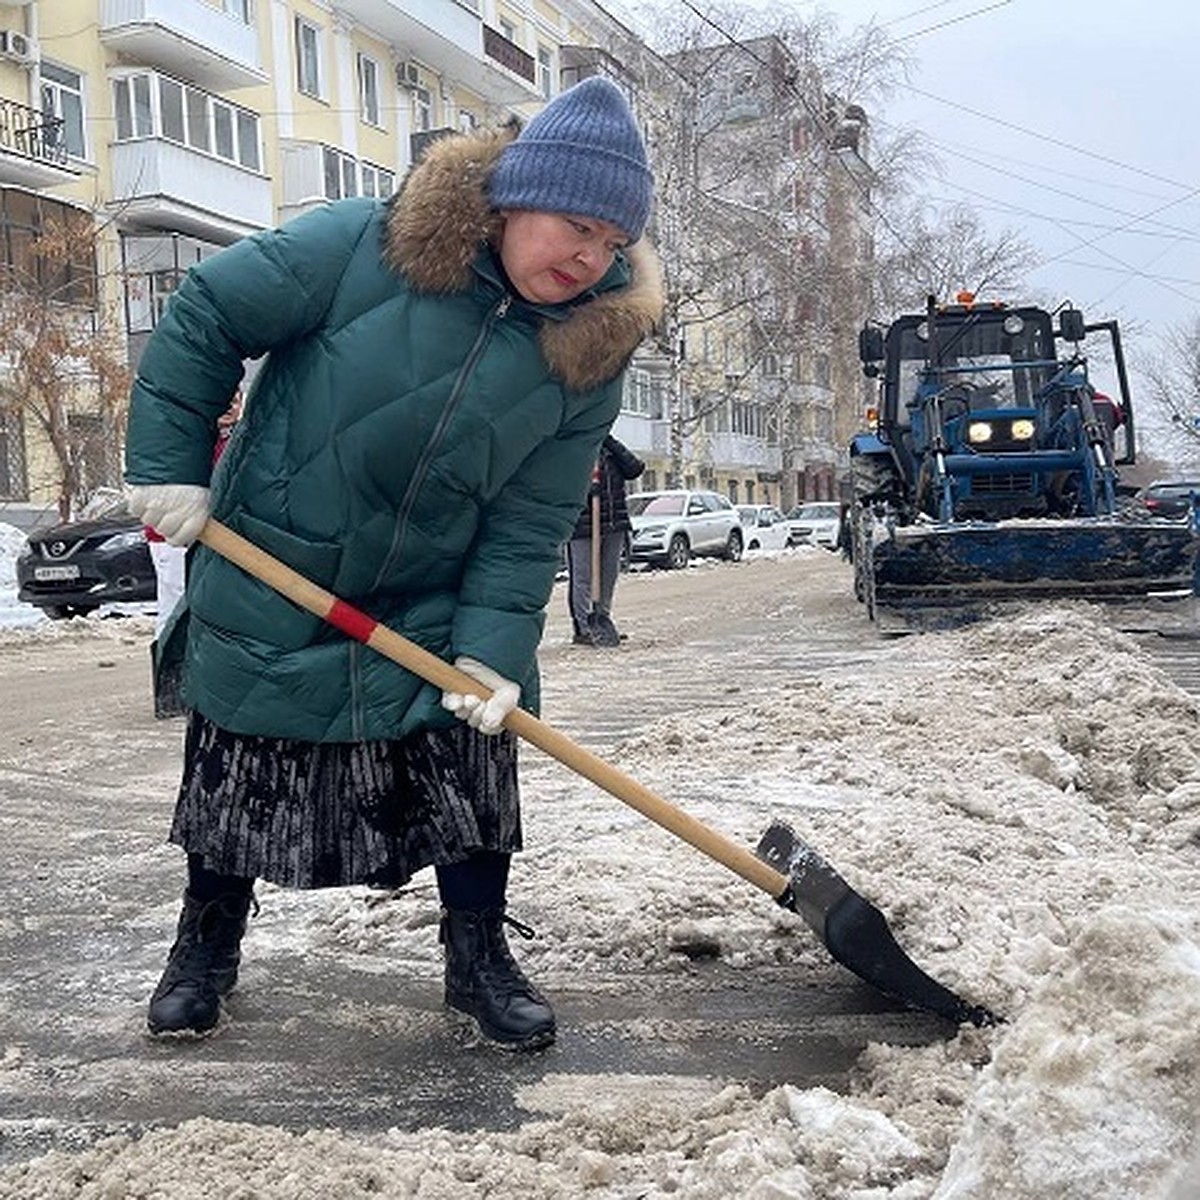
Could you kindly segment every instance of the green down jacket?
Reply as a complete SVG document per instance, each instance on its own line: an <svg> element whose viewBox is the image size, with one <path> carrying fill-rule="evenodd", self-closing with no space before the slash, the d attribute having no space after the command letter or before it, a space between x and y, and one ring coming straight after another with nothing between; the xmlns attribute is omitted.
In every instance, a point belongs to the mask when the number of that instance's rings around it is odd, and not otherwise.
<svg viewBox="0 0 1200 1200"><path fill-rule="evenodd" d="M393 201L347 200L307 213L281 229L247 238L190 271L144 351L133 390L125 472L132 483L211 483L214 516L312 580L444 659L470 655L522 684L524 706L537 711L536 654L561 543L571 532L599 445L618 413L622 370L661 309L661 283L654 253L641 244L619 257L596 289L566 306L535 307L511 292L491 250L500 220L486 202L485 179L509 134L450 138L436 144ZM170 644L183 647L186 702L218 725L239 733L329 741L400 737L419 727L451 723L434 688L280 597L201 545L189 554L186 606ZM210 463L216 423L242 375L244 360L267 355L233 437L214 474Z"/></svg>

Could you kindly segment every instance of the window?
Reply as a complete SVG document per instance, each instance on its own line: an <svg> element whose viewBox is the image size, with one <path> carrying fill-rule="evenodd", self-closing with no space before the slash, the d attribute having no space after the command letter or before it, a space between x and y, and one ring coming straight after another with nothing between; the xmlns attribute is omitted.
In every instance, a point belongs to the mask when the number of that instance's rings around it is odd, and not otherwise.
<svg viewBox="0 0 1200 1200"><path fill-rule="evenodd" d="M238 110L237 115L238 143L238 161L249 170L260 171L259 125L257 115L245 110Z"/></svg>
<svg viewBox="0 0 1200 1200"><path fill-rule="evenodd" d="M189 85L185 90L186 126L187 144L194 148L208 152L210 148L207 94Z"/></svg>
<svg viewBox="0 0 1200 1200"><path fill-rule="evenodd" d="M67 436L80 477L80 492L86 494L101 486L113 486L118 473L115 469L112 441L106 434L104 419L98 415L71 412L67 413Z"/></svg>
<svg viewBox="0 0 1200 1200"><path fill-rule="evenodd" d="M553 98L553 60L551 51L547 47L539 45L537 56L538 87L543 98L548 101Z"/></svg>
<svg viewBox="0 0 1200 1200"><path fill-rule="evenodd" d="M162 133L165 138L180 143L186 144L185 128L183 114L183 86L172 80L160 78L160 100L163 126Z"/></svg>
<svg viewBox="0 0 1200 1200"><path fill-rule="evenodd" d="M423 87L412 88L412 116L413 130L417 132L427 132L432 129L432 97L428 89Z"/></svg>
<svg viewBox="0 0 1200 1200"><path fill-rule="evenodd" d="M225 12L246 24L251 24L253 20L252 0L223 0L223 7Z"/></svg>
<svg viewBox="0 0 1200 1200"><path fill-rule="evenodd" d="M154 131L151 103L150 77L144 75L114 81L114 102L118 141L152 136Z"/></svg>
<svg viewBox="0 0 1200 1200"><path fill-rule="evenodd" d="M515 26L512 22L502 17L498 19L499 31L506 40L515 44L517 41L517 31Z"/></svg>
<svg viewBox="0 0 1200 1200"><path fill-rule="evenodd" d="M116 114L116 142L137 138L157 136L256 171L260 169L259 120L257 115L201 90L155 74L146 73L114 80L114 103Z"/></svg>
<svg viewBox="0 0 1200 1200"><path fill-rule="evenodd" d="M364 162L361 166L362 192L364 196L377 197L383 199L391 195L394 189L394 176L392 172L386 169Z"/></svg>
<svg viewBox="0 0 1200 1200"><path fill-rule="evenodd" d="M478 124L477 119L474 113L467 109L459 109L458 120L459 131L463 133L470 133L476 129Z"/></svg>
<svg viewBox="0 0 1200 1200"><path fill-rule="evenodd" d="M86 157L86 143L84 131L83 78L77 73L44 61L41 65L41 102L44 116L62 120L61 132L56 135L61 137L70 156L81 159ZM46 136L55 136L49 132Z"/></svg>
<svg viewBox="0 0 1200 1200"><path fill-rule="evenodd" d="M644 369L631 367L627 373L625 379L623 406L627 410L643 414L654 419L662 419L665 410L663 381L661 377Z"/></svg>
<svg viewBox="0 0 1200 1200"><path fill-rule="evenodd" d="M121 238L123 275L125 280L126 322L129 333L146 333L153 329L165 312L167 304L189 267L218 252L221 247L179 234L130 235Z"/></svg>
<svg viewBox="0 0 1200 1200"><path fill-rule="evenodd" d="M3 410L0 414L0 499L11 500L27 500L28 490L23 422L19 411Z"/></svg>
<svg viewBox="0 0 1200 1200"><path fill-rule="evenodd" d="M16 189L0 189L0 294L10 285L32 291L51 301L90 306L95 302L95 267L93 243L87 238L70 238L72 253L66 257L43 255L37 249L38 238L44 230L66 227L71 233L81 219L80 210L57 200Z"/></svg>
<svg viewBox="0 0 1200 1200"><path fill-rule="evenodd" d="M831 373L830 356L825 353L819 353L815 357L814 366L816 381L819 387L827 388L831 386Z"/></svg>
<svg viewBox="0 0 1200 1200"><path fill-rule="evenodd" d="M379 73L378 64L372 59L360 53L357 57L361 119L368 124L378 127L382 127L379 92Z"/></svg>
<svg viewBox="0 0 1200 1200"><path fill-rule="evenodd" d="M395 187L395 177L393 172L377 165L359 161L352 156L334 147L323 146L323 166L324 194L326 199L335 200L359 195L382 198L390 197Z"/></svg>
<svg viewBox="0 0 1200 1200"><path fill-rule="evenodd" d="M297 64L297 85L300 92L315 98L321 98L320 61L319 45L320 37L320 29L298 16L295 19L295 33Z"/></svg>

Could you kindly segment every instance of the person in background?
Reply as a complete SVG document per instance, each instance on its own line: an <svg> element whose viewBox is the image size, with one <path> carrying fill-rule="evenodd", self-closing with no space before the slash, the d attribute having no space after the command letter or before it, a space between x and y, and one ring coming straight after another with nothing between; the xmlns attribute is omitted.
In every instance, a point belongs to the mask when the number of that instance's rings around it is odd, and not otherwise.
<svg viewBox="0 0 1200 1200"><path fill-rule="evenodd" d="M187 548L169 543L152 526L146 525L144 529L156 577L155 637L151 649L153 692L155 717L162 719L183 715L184 709L180 695L179 671L164 673L157 670L160 640L176 607L184 595ZM239 386L228 409L218 420L216 441L213 454L213 465L217 463L241 414L242 392Z"/></svg>
<svg viewBox="0 0 1200 1200"><path fill-rule="evenodd" d="M568 546L568 601L573 627L573 643L600 646L617 646L621 637L611 617L613 596L620 571L621 557L631 526L625 498L626 482L637 478L645 471L645 463L615 437L610 435L605 438L595 467L589 496L578 518ZM593 596L593 558L596 552L594 541L599 536L599 583Z"/></svg>
<svg viewBox="0 0 1200 1200"><path fill-rule="evenodd" d="M637 123L618 87L596 76L559 95L523 129L446 136L432 144L393 199L351 198L315 209L277 230L252 235L191 269L145 348L133 390L125 469L131 508L175 546L194 542L210 514L323 587L479 681L481 693L442 692L302 610L199 543L189 559L186 597L161 658L182 655L188 717L182 777L169 839L187 853L187 882L175 940L146 1017L152 1033L199 1034L213 1029L236 978L255 879L301 888L363 884L394 889L432 865L440 893L446 1005L471 1020L486 1039L513 1049L544 1046L556 1036L554 1011L508 950L506 899L511 855L522 847L516 744L504 721L516 706L538 711L537 651L563 542L570 534L596 453L618 413L626 364L660 317L664 293L656 256L641 239L652 202L652 179ZM220 470L211 475L216 424L246 360L267 356Z"/></svg>

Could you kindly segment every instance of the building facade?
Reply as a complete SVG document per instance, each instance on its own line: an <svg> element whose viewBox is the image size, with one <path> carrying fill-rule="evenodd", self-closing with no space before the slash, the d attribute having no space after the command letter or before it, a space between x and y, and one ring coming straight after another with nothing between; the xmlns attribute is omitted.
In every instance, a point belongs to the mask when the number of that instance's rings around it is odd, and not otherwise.
<svg viewBox="0 0 1200 1200"><path fill-rule="evenodd" d="M747 271L745 233L788 231L783 263L805 246L789 181L795 166L762 130L778 124L778 104L751 119L736 107L772 76L750 83L744 67L698 74L721 83L716 110L693 65L661 60L599 5L580 0L0 0L0 303L13 329L18 294L31 292L66 331L59 338L0 336L0 518L64 505L102 484L118 484L124 413L115 396L123 385L113 359L132 367L186 270L241 237L347 195L389 196L431 138L524 115L584 76L604 72L622 86L642 119L661 189L651 236L662 250L674 310L661 338L636 357L616 433L651 464L644 486L690 483L717 487L735 499L777 501L829 493L846 426L838 417L832 351L802 350L781 334L795 325L795 304L783 279L795 264ZM715 192L704 171L755 127L760 160L775 153L769 198ZM50 374L30 358L34 343L62 346ZM70 225L72 251L50 263L51 234ZM717 136L701 140L691 114L715 112ZM773 223L760 229L753 221L755 203L769 205ZM776 220L783 195L792 196L783 227ZM704 189L705 223L691 218Z"/></svg>

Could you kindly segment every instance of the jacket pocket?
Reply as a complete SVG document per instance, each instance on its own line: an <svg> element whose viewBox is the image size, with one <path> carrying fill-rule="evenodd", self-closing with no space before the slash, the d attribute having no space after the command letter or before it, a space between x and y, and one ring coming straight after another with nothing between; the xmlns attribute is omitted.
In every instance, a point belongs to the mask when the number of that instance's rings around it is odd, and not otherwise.
<svg viewBox="0 0 1200 1200"><path fill-rule="evenodd" d="M264 643L263 649L293 650L312 643L327 627L325 622L213 552L208 551L188 589L189 606L194 616L206 624L236 636ZM239 514L229 525L267 553L274 556L313 583L326 588L336 576L341 553L340 544L311 541L279 529L246 514Z"/></svg>

